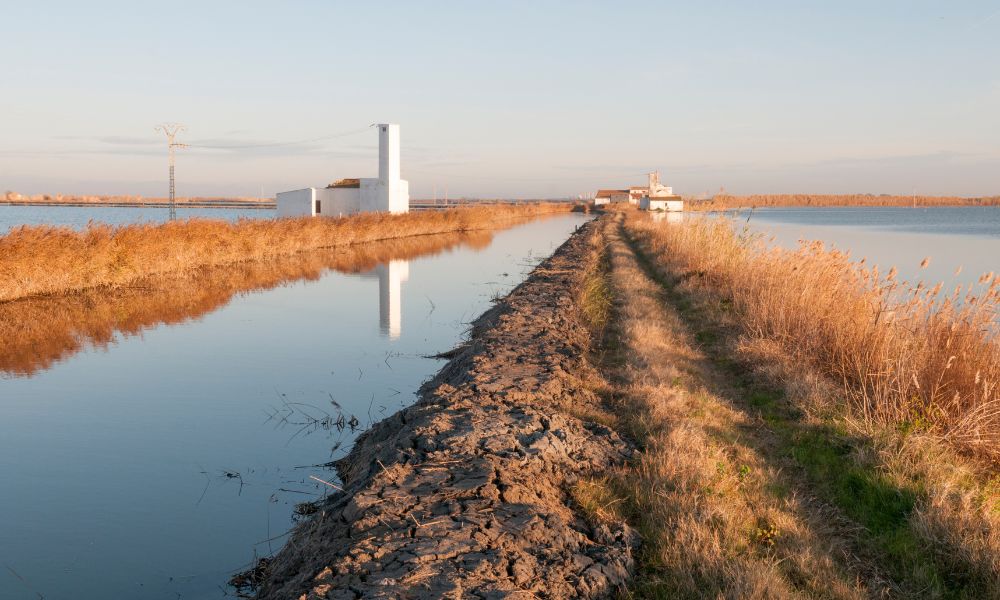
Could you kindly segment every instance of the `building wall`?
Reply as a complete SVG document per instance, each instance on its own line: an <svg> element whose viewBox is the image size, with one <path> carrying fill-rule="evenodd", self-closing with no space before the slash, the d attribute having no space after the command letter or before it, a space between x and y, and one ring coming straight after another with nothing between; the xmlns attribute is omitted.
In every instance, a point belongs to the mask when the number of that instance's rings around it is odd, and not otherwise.
<svg viewBox="0 0 1000 600"><path fill-rule="evenodd" d="M669 200L665 199L649 198L649 210L675 212L683 211L683 200L673 199Z"/></svg>
<svg viewBox="0 0 1000 600"><path fill-rule="evenodd" d="M360 188L325 188L316 190L316 194L315 199L319 201L321 210L316 215L321 216L338 217L353 214L360 211L361 199Z"/></svg>
<svg viewBox="0 0 1000 600"><path fill-rule="evenodd" d="M599 198L595 198L594 202L595 206L606 205L610 203L610 199L605 197L597 197Z"/></svg>
<svg viewBox="0 0 1000 600"><path fill-rule="evenodd" d="M360 209L366 212L373 211L386 212L397 214L409 212L409 203L408 182L404 180L398 180L384 182L379 179L367 178L361 179L360 196Z"/></svg>
<svg viewBox="0 0 1000 600"><path fill-rule="evenodd" d="M316 191L315 187L279 193L276 195L277 211L278 217L311 216L315 215L315 205Z"/></svg>

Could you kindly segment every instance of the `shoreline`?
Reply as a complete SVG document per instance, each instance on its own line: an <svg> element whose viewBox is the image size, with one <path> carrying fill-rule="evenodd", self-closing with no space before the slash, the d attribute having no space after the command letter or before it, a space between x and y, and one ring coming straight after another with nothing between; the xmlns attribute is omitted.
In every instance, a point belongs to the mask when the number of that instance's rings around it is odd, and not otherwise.
<svg viewBox="0 0 1000 600"><path fill-rule="evenodd" d="M254 583L258 598L349 598L364 597L457 598L468 593L488 596L605 597L624 588L634 569L633 553L639 538L626 523L589 522L572 496L571 487L587 478L624 465L632 456L632 447L609 428L578 418L601 405L592 385L598 375L588 360L592 334L583 322L578 299L583 282L598 258L590 240L597 226L594 220L577 231L506 297L472 323L471 340L451 353L453 357L432 380L423 385L416 403L377 423L360 437L349 455L335 464L343 489L310 508L312 515L295 529L287 545L272 559L260 562L255 570L234 578L234 583Z"/></svg>

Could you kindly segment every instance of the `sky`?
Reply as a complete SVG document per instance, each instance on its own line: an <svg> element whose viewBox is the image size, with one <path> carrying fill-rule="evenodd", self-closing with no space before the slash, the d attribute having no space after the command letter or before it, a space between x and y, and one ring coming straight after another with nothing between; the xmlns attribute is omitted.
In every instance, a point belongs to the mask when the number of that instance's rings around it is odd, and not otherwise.
<svg viewBox="0 0 1000 600"><path fill-rule="evenodd" d="M377 174L377 133L367 125L391 121L401 125L402 171L414 198L445 197L515 198L576 197L602 187L640 185L654 168L677 193L878 193L970 196L1000 194L1000 2L899 0L762 2L512 1L499 2L217 1L43 2L0 0L4 36L0 53L0 189L29 193L167 195L166 138L153 129L162 122L184 123L176 169L178 195L254 196Z"/></svg>

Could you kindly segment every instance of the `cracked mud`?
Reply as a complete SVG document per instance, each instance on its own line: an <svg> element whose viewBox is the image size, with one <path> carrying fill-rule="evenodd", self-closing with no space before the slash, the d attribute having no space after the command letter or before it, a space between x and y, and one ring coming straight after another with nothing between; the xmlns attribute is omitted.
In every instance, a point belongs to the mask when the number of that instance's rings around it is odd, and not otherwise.
<svg viewBox="0 0 1000 600"><path fill-rule="evenodd" d="M475 322L470 340L434 378L422 387L418 402L380 422L359 438L352 452L336 464L345 491L330 497L295 531L286 547L270 562L257 598L339 599L344 598L593 598L609 596L624 586L632 571L637 535L624 524L611 527L589 523L574 509L567 490L578 478L613 467L630 458L631 447L608 428L571 417L572 407L598 403L586 382L597 375L585 360L591 336L580 320L576 294L592 256L590 223L575 234L508 296Z"/></svg>

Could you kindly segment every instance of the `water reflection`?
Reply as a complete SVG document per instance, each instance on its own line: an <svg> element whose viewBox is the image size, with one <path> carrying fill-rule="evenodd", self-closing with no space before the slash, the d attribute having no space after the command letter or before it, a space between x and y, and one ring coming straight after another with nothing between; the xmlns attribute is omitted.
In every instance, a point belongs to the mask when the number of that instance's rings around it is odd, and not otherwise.
<svg viewBox="0 0 1000 600"><path fill-rule="evenodd" d="M493 236L489 231L421 236L307 253L265 262L250 263L221 268L203 269L183 276L151 278L131 287L111 290L93 290L71 295L1 303L0 311L0 377L29 377L90 347L106 349L122 336L138 336L160 325L174 325L198 319L225 306L237 295L270 289L304 280L316 281L327 271L367 275L377 278L379 283L379 320L381 332L393 339L400 337L402 305L401 283L408 279L409 260L462 247L480 250L490 245Z"/></svg>
<svg viewBox="0 0 1000 600"><path fill-rule="evenodd" d="M401 283L409 279L409 261L401 260L392 260L375 268L379 282L379 304L380 328L383 334L388 336L392 339L397 339L401 333Z"/></svg>
<svg viewBox="0 0 1000 600"><path fill-rule="evenodd" d="M673 224L682 222L684 218L684 212L675 212L655 211L650 213L651 221L658 222L669 223Z"/></svg>

